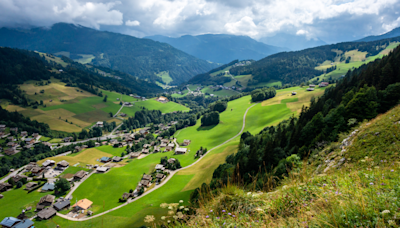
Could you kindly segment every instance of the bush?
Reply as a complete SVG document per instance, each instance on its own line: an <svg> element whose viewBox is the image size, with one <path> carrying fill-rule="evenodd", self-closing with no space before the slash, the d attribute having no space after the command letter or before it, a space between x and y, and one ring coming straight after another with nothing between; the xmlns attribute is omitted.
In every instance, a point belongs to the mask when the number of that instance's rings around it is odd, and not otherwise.
<svg viewBox="0 0 400 228"><path fill-rule="evenodd" d="M201 126L206 126L217 125L219 122L220 121L219 112L215 111L212 111L212 112L204 114L201 120Z"/></svg>

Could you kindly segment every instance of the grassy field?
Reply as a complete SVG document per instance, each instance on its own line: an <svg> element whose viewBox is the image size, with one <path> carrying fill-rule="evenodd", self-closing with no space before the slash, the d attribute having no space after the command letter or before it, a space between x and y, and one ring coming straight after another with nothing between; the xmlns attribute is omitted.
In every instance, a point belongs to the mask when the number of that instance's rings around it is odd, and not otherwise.
<svg viewBox="0 0 400 228"><path fill-rule="evenodd" d="M208 93L213 94L217 96L231 96L236 95L239 93L231 90L223 90L213 91L215 90L209 87L206 87L201 90L204 93Z"/></svg>
<svg viewBox="0 0 400 228"><path fill-rule="evenodd" d="M142 106L150 110L159 110L163 113L169 113L175 111L189 111L190 109L184 106L174 102L161 103L153 99L137 102L131 107L124 107L121 112L125 113L133 117L135 112L141 110Z"/></svg>
<svg viewBox="0 0 400 228"><path fill-rule="evenodd" d="M79 165L75 167L76 166L70 166L62 173L61 177L66 178L72 178L74 174L75 174L79 171L83 170L88 172L89 171L91 170L84 167L82 166L84 165L79 164Z"/></svg>
<svg viewBox="0 0 400 228"><path fill-rule="evenodd" d="M160 77L165 84L166 85L167 85L174 80L170 77L169 72L165 71L163 71L157 74L155 75L159 77Z"/></svg>
<svg viewBox="0 0 400 228"><path fill-rule="evenodd" d="M80 166L86 166L86 164L92 164L92 165L96 164L100 165L104 164L99 161L96 160L98 160L102 157L112 157L112 154L106 153L95 148L90 148L76 154L71 154L71 155L48 158L47 158L37 162L40 165L45 161L49 159L54 160L56 163L63 160L69 162L69 165L72 166L78 163L79 163Z"/></svg>
<svg viewBox="0 0 400 228"><path fill-rule="evenodd" d="M96 149L112 155L115 156L121 156L122 152L125 152L126 154L125 148L126 150L126 147L116 148L112 147L114 146L107 145L105 146L96 147Z"/></svg>
<svg viewBox="0 0 400 228"><path fill-rule="evenodd" d="M86 64L91 63L94 58L95 60L95 56L91 54L78 54L78 56L82 57L78 59L75 59L73 60L82 64Z"/></svg>

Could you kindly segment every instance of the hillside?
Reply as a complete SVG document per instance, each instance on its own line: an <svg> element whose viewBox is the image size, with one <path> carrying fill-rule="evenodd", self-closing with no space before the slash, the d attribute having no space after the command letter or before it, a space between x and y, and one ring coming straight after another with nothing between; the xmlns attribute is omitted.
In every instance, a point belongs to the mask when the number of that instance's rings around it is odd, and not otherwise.
<svg viewBox="0 0 400 228"><path fill-rule="evenodd" d="M258 42L246 36L240 36L221 34L206 34L204 35L193 36L187 35L174 38L159 35L147 37L146 38L161 42L167 43L176 48L194 56L200 59L206 60L217 63L228 63L236 59L245 60L249 59L258 60L270 55L287 50L288 49L273 46Z"/></svg>
<svg viewBox="0 0 400 228"><path fill-rule="evenodd" d="M380 35L378 35L368 36L359 40L356 40L356 42L367 42L379 40L385 39L392 38L400 36L400 27L398 27L384 34Z"/></svg>
<svg viewBox="0 0 400 228"><path fill-rule="evenodd" d="M259 41L269 45L272 45L280 47L284 47L289 49L293 51L301 50L314 47L325 45L328 44L323 41L319 39L310 39L308 38L304 35L294 35L283 33L279 33L275 35L270 37L264 37L260 39L259 40Z"/></svg>
<svg viewBox="0 0 400 228"><path fill-rule="evenodd" d="M0 29L0 45L5 46L38 51L58 55L63 55L83 63L88 63L124 72L140 78L163 82L161 78L155 75L161 72L168 72L173 81L171 84L177 84L185 81L197 74L205 72L217 66L196 58L174 48L169 45L157 42L147 39L142 39L126 35L96 30L77 25L58 23L49 28L35 28L28 30L12 29L4 28Z"/></svg>

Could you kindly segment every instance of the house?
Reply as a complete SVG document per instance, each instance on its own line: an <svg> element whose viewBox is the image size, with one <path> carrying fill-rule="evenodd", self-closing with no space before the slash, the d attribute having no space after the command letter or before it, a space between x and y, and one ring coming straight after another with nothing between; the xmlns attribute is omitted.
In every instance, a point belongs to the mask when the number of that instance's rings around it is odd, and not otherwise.
<svg viewBox="0 0 400 228"><path fill-rule="evenodd" d="M186 139L184 140L182 145L185 146L189 146L191 142L191 140L188 140Z"/></svg>
<svg viewBox="0 0 400 228"><path fill-rule="evenodd" d="M35 166L30 169L32 170L30 170L33 176L40 176L45 170L43 167Z"/></svg>
<svg viewBox="0 0 400 228"><path fill-rule="evenodd" d="M133 105L129 102L124 102L124 106L131 106Z"/></svg>
<svg viewBox="0 0 400 228"><path fill-rule="evenodd" d="M297 92L292 92L292 96L297 95Z"/></svg>
<svg viewBox="0 0 400 228"><path fill-rule="evenodd" d="M77 152L81 151L82 148L79 146L75 146L74 150Z"/></svg>
<svg viewBox="0 0 400 228"><path fill-rule="evenodd" d="M34 227L34 222L28 219L22 219L22 220L17 218L11 217L5 217L0 224L2 228L29 228Z"/></svg>
<svg viewBox="0 0 400 228"><path fill-rule="evenodd" d="M1 193L0 195L0 199L3 199L4 197Z"/></svg>
<svg viewBox="0 0 400 228"><path fill-rule="evenodd" d="M143 148L148 148L152 146L149 144L145 144L144 143Z"/></svg>
<svg viewBox="0 0 400 228"><path fill-rule="evenodd" d="M25 140L24 140L26 144L28 144L29 145L34 143L35 141L35 139L31 138L25 138Z"/></svg>
<svg viewBox="0 0 400 228"><path fill-rule="evenodd" d="M42 210L37 214L37 217L42 220L46 220L54 216L55 214L56 216L57 211L53 208L47 208Z"/></svg>
<svg viewBox="0 0 400 228"><path fill-rule="evenodd" d="M93 202L87 199L81 199L83 200L79 200L76 204L75 203L72 207L76 209L77 210L86 210L92 206Z"/></svg>
<svg viewBox="0 0 400 228"><path fill-rule="evenodd" d="M327 82L322 82L317 86L322 87L326 87L330 84Z"/></svg>
<svg viewBox="0 0 400 228"><path fill-rule="evenodd" d="M14 147L18 144L15 142L11 141L6 144L8 147Z"/></svg>
<svg viewBox="0 0 400 228"><path fill-rule="evenodd" d="M69 164L67 161L63 160L63 161L57 163L57 165L56 169L63 170L67 168L68 168Z"/></svg>
<svg viewBox="0 0 400 228"><path fill-rule="evenodd" d="M21 137L26 137L28 135L27 131L22 131L21 133Z"/></svg>
<svg viewBox="0 0 400 228"><path fill-rule="evenodd" d="M154 148L154 152L160 152L160 147L156 146Z"/></svg>
<svg viewBox="0 0 400 228"><path fill-rule="evenodd" d="M51 150L52 146L51 143L47 142L42 142L43 145L50 147Z"/></svg>
<svg viewBox="0 0 400 228"><path fill-rule="evenodd" d="M168 147L174 148L175 146L175 144L174 143L170 143L169 142Z"/></svg>
<svg viewBox="0 0 400 228"><path fill-rule="evenodd" d="M152 176L150 175L148 175L144 174L142 178L142 180L146 180L151 181L152 180Z"/></svg>
<svg viewBox="0 0 400 228"><path fill-rule="evenodd" d="M97 172L102 173L108 172L107 171L111 168L107 167L99 167L96 169Z"/></svg>
<svg viewBox="0 0 400 228"><path fill-rule="evenodd" d="M126 117L128 115L124 113L120 113L121 118L122 117Z"/></svg>
<svg viewBox="0 0 400 228"><path fill-rule="evenodd" d="M310 88L312 87L308 88L307 87L307 91L314 91L314 88Z"/></svg>
<svg viewBox="0 0 400 228"><path fill-rule="evenodd" d="M64 140L62 141L66 142L70 142L73 138L74 137L66 137L62 139Z"/></svg>
<svg viewBox="0 0 400 228"><path fill-rule="evenodd" d="M15 183L16 183L23 179L27 179L27 176L23 175L17 175L19 174L16 175L12 177L11 177Z"/></svg>
<svg viewBox="0 0 400 228"><path fill-rule="evenodd" d="M138 131L140 132L138 133L146 135L149 133L148 129L142 129Z"/></svg>
<svg viewBox="0 0 400 228"><path fill-rule="evenodd" d="M309 87L311 88L315 88L315 85L314 84L310 84Z"/></svg>
<svg viewBox="0 0 400 228"><path fill-rule="evenodd" d="M141 154L141 152L133 152L131 153L130 154L130 158L136 158L140 156Z"/></svg>
<svg viewBox="0 0 400 228"><path fill-rule="evenodd" d="M140 186L147 187L149 187L151 184L151 182L147 180L141 180L140 182Z"/></svg>
<svg viewBox="0 0 400 228"><path fill-rule="evenodd" d="M6 125L0 125L0 131L5 131Z"/></svg>
<svg viewBox="0 0 400 228"><path fill-rule="evenodd" d="M111 161L111 158L107 157L102 157L100 160L101 162L106 163Z"/></svg>
<svg viewBox="0 0 400 228"><path fill-rule="evenodd" d="M141 153L142 152L144 154L148 154L149 153L149 149L142 149Z"/></svg>
<svg viewBox="0 0 400 228"><path fill-rule="evenodd" d="M18 127L13 127L15 128L10 128L10 131L17 133L18 131Z"/></svg>
<svg viewBox="0 0 400 228"><path fill-rule="evenodd" d="M74 181L78 181L84 178L87 174L88 173L83 170L81 170L79 171L73 176L74 180Z"/></svg>
<svg viewBox="0 0 400 228"><path fill-rule="evenodd" d="M106 141L101 142L102 145L107 145L108 142Z"/></svg>
<svg viewBox="0 0 400 228"><path fill-rule="evenodd" d="M175 154L185 154L186 153L188 149L186 148L182 148L180 147L175 149Z"/></svg>
<svg viewBox="0 0 400 228"><path fill-rule="evenodd" d="M132 196L131 193L123 193L122 197L123 199L127 199L131 197Z"/></svg>
<svg viewBox="0 0 400 228"><path fill-rule="evenodd" d="M169 101L168 98L164 97L165 96L161 96L156 99L156 100L162 103L167 103Z"/></svg>
<svg viewBox="0 0 400 228"><path fill-rule="evenodd" d="M55 187L55 184L53 183L46 183L42 188L41 190L44 191L54 191Z"/></svg>
<svg viewBox="0 0 400 228"><path fill-rule="evenodd" d="M70 201L68 200L64 200L60 201L53 205L54 208L58 211L62 210L66 208L70 207Z"/></svg>
<svg viewBox="0 0 400 228"><path fill-rule="evenodd" d="M160 146L162 148L167 146L167 144L165 143L161 143Z"/></svg>
<svg viewBox="0 0 400 228"><path fill-rule="evenodd" d="M168 158L168 163L172 164L175 163L176 159L174 158L170 158L169 160Z"/></svg>
<svg viewBox="0 0 400 228"><path fill-rule="evenodd" d="M103 127L103 121L98 121L95 125L95 127Z"/></svg>
<svg viewBox="0 0 400 228"><path fill-rule="evenodd" d="M38 205L49 206L53 204L55 197L54 195L45 195L47 196L43 196L40 200L38 204Z"/></svg>
<svg viewBox="0 0 400 228"><path fill-rule="evenodd" d="M52 166L55 164L55 161L51 160L46 160L42 165L43 167Z"/></svg>
<svg viewBox="0 0 400 228"><path fill-rule="evenodd" d="M6 138L10 141L15 141L14 137L12 136L10 136Z"/></svg>
<svg viewBox="0 0 400 228"><path fill-rule="evenodd" d="M112 160L114 161L112 162L120 162L124 159L123 158L116 156L114 156Z"/></svg>
<svg viewBox="0 0 400 228"><path fill-rule="evenodd" d="M99 142L95 142L95 147L99 147L101 144Z"/></svg>
<svg viewBox="0 0 400 228"><path fill-rule="evenodd" d="M169 143L169 140L167 139L162 139L161 142L167 144Z"/></svg>
<svg viewBox="0 0 400 228"><path fill-rule="evenodd" d="M162 181L165 177L165 175L161 173L157 174L156 173L156 178L158 182Z"/></svg>
<svg viewBox="0 0 400 228"><path fill-rule="evenodd" d="M164 151L164 152L168 152L173 150L173 147L167 146Z"/></svg>
<svg viewBox="0 0 400 228"><path fill-rule="evenodd" d="M33 132L32 137L36 139L37 138L39 137L39 133L34 133Z"/></svg>
<svg viewBox="0 0 400 228"><path fill-rule="evenodd" d="M34 182L30 182L26 184L25 190L28 190L29 191L33 189L37 186L38 186L38 183Z"/></svg>
<svg viewBox="0 0 400 228"><path fill-rule="evenodd" d="M7 148L9 149L5 149L4 153L7 155L11 156L12 155L16 154L18 152L14 149L16 148Z"/></svg>
<svg viewBox="0 0 400 228"><path fill-rule="evenodd" d="M0 192L2 192L6 191L11 188L12 188L12 185L8 183L0 183Z"/></svg>
<svg viewBox="0 0 400 228"><path fill-rule="evenodd" d="M155 167L155 170L158 172L166 170L165 169L165 167L161 164L157 164Z"/></svg>
<svg viewBox="0 0 400 228"><path fill-rule="evenodd" d="M112 144L114 144L118 143L118 140L117 139L114 139L110 140L111 145Z"/></svg>
<svg viewBox="0 0 400 228"><path fill-rule="evenodd" d="M157 137L157 140L160 141L164 138L161 137Z"/></svg>

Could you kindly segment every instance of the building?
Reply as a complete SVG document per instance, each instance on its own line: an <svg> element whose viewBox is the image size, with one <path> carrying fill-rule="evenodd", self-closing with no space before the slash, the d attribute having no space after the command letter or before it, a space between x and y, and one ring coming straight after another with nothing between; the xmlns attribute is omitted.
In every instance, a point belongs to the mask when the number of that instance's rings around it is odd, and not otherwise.
<svg viewBox="0 0 400 228"><path fill-rule="evenodd" d="M107 167L99 167L96 169L97 172L102 173L108 172L107 171L111 168Z"/></svg>
<svg viewBox="0 0 400 228"><path fill-rule="evenodd" d="M8 183L0 183L0 192L2 192L6 191L11 188L12 188L12 185Z"/></svg>
<svg viewBox="0 0 400 228"><path fill-rule="evenodd" d="M86 210L92 206L93 202L87 199L83 199L81 200L80 200L72 206L74 209L79 210Z"/></svg>
<svg viewBox="0 0 400 228"><path fill-rule="evenodd" d="M309 87L311 88L315 88L315 85L314 84L310 84Z"/></svg>
<svg viewBox="0 0 400 228"><path fill-rule="evenodd" d="M120 113L121 118L122 117L126 117L128 115L124 113Z"/></svg>
<svg viewBox="0 0 400 228"><path fill-rule="evenodd" d="M162 103L167 103L169 101L168 98L164 97L165 96L160 96L160 97L156 99L158 101Z"/></svg>
<svg viewBox="0 0 400 228"><path fill-rule="evenodd" d="M141 152L133 152L131 153L130 154L130 158L136 158L140 156L141 154Z"/></svg>
<svg viewBox="0 0 400 228"><path fill-rule="evenodd" d="M189 146L191 142L191 140L185 140L187 139L184 140L182 145L185 146Z"/></svg>
<svg viewBox="0 0 400 228"><path fill-rule="evenodd" d="M12 148L8 148L4 150L4 154L11 156L12 155L16 154L17 152L14 147Z"/></svg>
<svg viewBox="0 0 400 228"><path fill-rule="evenodd" d="M144 143L143 148L148 148L152 146L149 144L145 144Z"/></svg>
<svg viewBox="0 0 400 228"><path fill-rule="evenodd" d="M107 163L111 161L111 158L107 157L102 157L100 160L100 162Z"/></svg>
<svg viewBox="0 0 400 228"><path fill-rule="evenodd" d="M30 182L26 184L25 189L26 190L30 191L31 190L38 186L39 185L35 182Z"/></svg>
<svg viewBox="0 0 400 228"><path fill-rule="evenodd" d="M8 142L6 145L9 147L14 147L18 144L16 142L12 141Z"/></svg>
<svg viewBox="0 0 400 228"><path fill-rule="evenodd" d="M32 175L34 176L38 176L42 175L45 170L43 167L35 166L33 166L30 171L31 171Z"/></svg>
<svg viewBox="0 0 400 228"><path fill-rule="evenodd" d="M53 205L54 208L58 211L62 210L66 208L69 208L70 206L70 201L68 200L63 200L61 201L60 201Z"/></svg>
<svg viewBox="0 0 400 228"><path fill-rule="evenodd" d="M34 143L35 141L35 139L31 138L27 138L23 141L25 141L25 143L29 145Z"/></svg>
<svg viewBox="0 0 400 228"><path fill-rule="evenodd" d="M56 215L57 211L53 208L49 208L51 207L44 209L40 211L37 215L38 218L42 220L47 220L55 215Z"/></svg>
<svg viewBox="0 0 400 228"><path fill-rule="evenodd" d="M142 180L146 180L151 181L152 180L152 176L150 175L148 175L144 174L142 178Z"/></svg>
<svg viewBox="0 0 400 228"><path fill-rule="evenodd" d="M154 152L160 152L160 147L159 146L155 146L154 148Z"/></svg>
<svg viewBox="0 0 400 228"><path fill-rule="evenodd" d="M124 159L122 157L114 156L112 160L114 161L112 162L120 162Z"/></svg>
<svg viewBox="0 0 400 228"><path fill-rule="evenodd" d="M5 131L6 127L6 125L0 125L0 131Z"/></svg>
<svg viewBox="0 0 400 228"><path fill-rule="evenodd" d="M44 191L54 191L55 187L54 183L46 183L42 188L41 190Z"/></svg>
<svg viewBox="0 0 400 228"><path fill-rule="evenodd" d="M41 165L44 167L51 166L55 165L55 161L51 160L47 160Z"/></svg>
<svg viewBox="0 0 400 228"><path fill-rule="evenodd" d="M141 153L142 152L144 154L148 154L149 153L149 149L142 149Z"/></svg>
<svg viewBox="0 0 400 228"><path fill-rule="evenodd" d="M161 182L165 177L165 175L161 173L157 174L156 173L156 178L158 182Z"/></svg>
<svg viewBox="0 0 400 228"><path fill-rule="evenodd" d="M22 131L21 133L21 137L26 137L28 135L27 131Z"/></svg>
<svg viewBox="0 0 400 228"><path fill-rule="evenodd" d="M157 172L161 172L165 170L165 168L162 164L158 164L155 166L155 169Z"/></svg>
<svg viewBox="0 0 400 228"><path fill-rule="evenodd" d="M176 148L175 151L176 154L185 154L187 152L187 148L183 148L179 147L180 148Z"/></svg>
<svg viewBox="0 0 400 228"><path fill-rule="evenodd" d="M12 131L16 133L18 132L18 127L13 127L15 128L10 128L10 131Z"/></svg>
<svg viewBox="0 0 400 228"><path fill-rule="evenodd" d="M103 126L103 121L98 121L95 125L95 127L103 127L104 125Z"/></svg>
<svg viewBox="0 0 400 228"><path fill-rule="evenodd" d="M311 88L307 88L307 91L314 91L316 89L309 87Z"/></svg>
<svg viewBox="0 0 400 228"><path fill-rule="evenodd" d="M73 138L74 137L66 137L62 139L64 140L62 141L66 142L70 142Z"/></svg>
<svg viewBox="0 0 400 228"><path fill-rule="evenodd" d="M36 139L39 137L39 133L33 133L32 136L35 140Z"/></svg>
<svg viewBox="0 0 400 228"><path fill-rule="evenodd" d="M174 158L170 158L169 160L168 158L168 163L172 164L175 163L176 159Z"/></svg>
<svg viewBox="0 0 400 228"><path fill-rule="evenodd" d="M297 92L292 92L292 96L297 95Z"/></svg>
<svg viewBox="0 0 400 228"><path fill-rule="evenodd" d="M74 180L74 181L78 181L84 178L87 174L88 173L83 170L81 170L79 171L73 176Z"/></svg>
<svg viewBox="0 0 400 228"><path fill-rule="evenodd" d="M19 174L16 175L12 177L11 177L15 183L16 183L23 179L27 179L27 176L23 175L17 175Z"/></svg>
<svg viewBox="0 0 400 228"><path fill-rule="evenodd" d="M34 223L34 222L28 219L24 219L22 220L17 218L11 217L5 217L0 224L2 228L29 228L33 227Z"/></svg>
<svg viewBox="0 0 400 228"><path fill-rule="evenodd" d="M49 206L51 206L53 204L55 197L54 195L47 195L43 197L42 197L39 202L38 205Z"/></svg>
<svg viewBox="0 0 400 228"><path fill-rule="evenodd" d="M146 180L141 180L140 182L140 186L146 187L150 187L151 183L150 181Z"/></svg>
<svg viewBox="0 0 400 228"><path fill-rule="evenodd" d="M138 133L146 135L149 133L148 129L142 129L138 131L140 132Z"/></svg>
<svg viewBox="0 0 400 228"><path fill-rule="evenodd" d="M330 84L327 82L322 82L317 86L322 87L326 87Z"/></svg>
<svg viewBox="0 0 400 228"><path fill-rule="evenodd" d="M56 169L63 170L67 168L68 168L69 164L67 161L63 160L63 161L57 163L57 165Z"/></svg>

